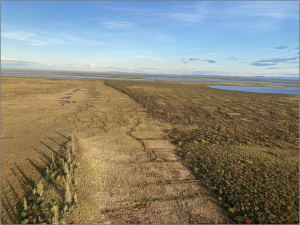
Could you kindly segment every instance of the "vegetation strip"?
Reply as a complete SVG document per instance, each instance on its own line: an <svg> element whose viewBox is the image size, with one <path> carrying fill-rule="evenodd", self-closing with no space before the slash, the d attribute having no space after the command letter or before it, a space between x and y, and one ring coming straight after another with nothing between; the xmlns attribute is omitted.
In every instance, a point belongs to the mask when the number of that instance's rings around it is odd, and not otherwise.
<svg viewBox="0 0 300 225"><path fill-rule="evenodd" d="M77 172L79 164L76 161L77 142L73 133L69 140L61 150L62 154L58 154L54 157L52 154L52 159L50 165L46 169L44 175L44 179L39 181L33 189L31 194L28 199L24 198L23 206L23 210L21 215L22 219L22 224L36 224L40 223L53 224L65 224L64 217L71 213L77 205L77 186L75 173ZM52 189L61 190L59 195L54 195Z"/></svg>
<svg viewBox="0 0 300 225"><path fill-rule="evenodd" d="M126 94L144 106L152 116L170 125L165 131L168 135L170 140L177 146L176 151L186 166L190 168L198 178L204 181L209 189L217 194L221 205L227 210L228 214L236 223L299 223L299 107L297 98L288 96L240 93L234 93L210 89L202 84L177 84L165 82L154 82L106 81L106 84L117 89Z"/></svg>

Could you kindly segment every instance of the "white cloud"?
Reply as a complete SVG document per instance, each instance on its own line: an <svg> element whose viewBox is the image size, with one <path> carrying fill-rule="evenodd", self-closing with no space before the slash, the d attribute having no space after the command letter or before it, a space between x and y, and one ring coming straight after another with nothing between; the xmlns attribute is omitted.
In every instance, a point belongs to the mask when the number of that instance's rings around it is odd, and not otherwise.
<svg viewBox="0 0 300 225"><path fill-rule="evenodd" d="M195 4L193 3L189 5L187 5L181 6L183 5L177 6L172 6L173 12L167 14L167 16L183 21L191 23L195 23L200 22L209 17L208 13L209 11L206 6L208 4L205 2L198 2Z"/></svg>
<svg viewBox="0 0 300 225"><path fill-rule="evenodd" d="M51 43L42 40L35 34L30 32L16 31L11 31L7 32L3 32L1 33L1 37L8 39L12 39L20 41L24 41L29 44L32 45L39 46L43 46L48 45Z"/></svg>
<svg viewBox="0 0 300 225"><path fill-rule="evenodd" d="M8 39L12 39L20 41L24 41L26 43L30 45L38 46L42 46L51 45L55 43L51 38L43 37L39 36L36 34L30 32L18 31L10 31L6 32L2 32L1 34L1 37Z"/></svg>
<svg viewBox="0 0 300 225"><path fill-rule="evenodd" d="M39 63L33 62L24 61L12 59L7 58L3 57L1 57L1 66L7 67L18 68L39 67L43 67L47 66L47 65Z"/></svg>
<svg viewBox="0 0 300 225"><path fill-rule="evenodd" d="M93 63L92 63L89 65L91 69L95 69L96 65Z"/></svg>
<svg viewBox="0 0 300 225"><path fill-rule="evenodd" d="M60 34L62 38L63 37L66 41L66 42L70 44L75 43L80 43L90 45L97 45L101 46L106 45L110 45L107 43L101 42L88 39L80 38L76 37L72 35L66 34Z"/></svg>
<svg viewBox="0 0 300 225"><path fill-rule="evenodd" d="M136 28L136 25L135 24L131 22L119 21L109 21L101 23L108 29L113 30L131 30Z"/></svg>
<svg viewBox="0 0 300 225"><path fill-rule="evenodd" d="M30 45L37 46L57 45L61 45L78 44L78 43L90 45L100 45L98 46L107 45L109 44L93 40L80 38L64 33L52 33L41 31L36 33L20 31L6 31L8 32L3 32L1 33L1 37L8 39L12 39L25 42L26 43Z"/></svg>
<svg viewBox="0 0 300 225"><path fill-rule="evenodd" d="M224 11L224 13L228 16L233 15L231 16L252 17L261 17L277 19L283 19L287 18L298 19L299 21L299 11L298 7L296 7L295 3L280 1L262 1L258 2L243 2L239 4Z"/></svg>
<svg viewBox="0 0 300 225"><path fill-rule="evenodd" d="M11 31L9 32L3 32L1 33L1 37L7 38L9 39L13 39L21 41L24 41L29 40L36 36L35 34L29 32L15 31L17 32Z"/></svg>
<svg viewBox="0 0 300 225"><path fill-rule="evenodd" d="M299 11L298 7L295 2L279 1L256 1L254 2L248 1L240 2L233 2L229 3L222 7L217 8L210 5L214 3L204 2L182 6L173 7L173 12L168 13L167 16L179 20L191 23L201 22L205 20L228 20L233 20L245 18L251 18L253 21L252 27L249 28L258 29L265 29L276 28L279 26L276 22L277 20L288 19L292 19L299 20Z"/></svg>
<svg viewBox="0 0 300 225"><path fill-rule="evenodd" d="M203 20L203 17L197 13L193 14L185 13L172 13L168 15L170 16L170 17L184 21L189 22L199 22Z"/></svg>
<svg viewBox="0 0 300 225"><path fill-rule="evenodd" d="M138 69L143 71L144 69L145 71L152 70L159 70L157 68L151 67L147 67L145 68L140 68Z"/></svg>
<svg viewBox="0 0 300 225"><path fill-rule="evenodd" d="M51 44L44 41L36 40L32 40L28 42L25 42L30 45L37 46L44 46L49 45Z"/></svg>
<svg viewBox="0 0 300 225"><path fill-rule="evenodd" d="M16 61L18 60L6 58L1 56L1 61Z"/></svg>

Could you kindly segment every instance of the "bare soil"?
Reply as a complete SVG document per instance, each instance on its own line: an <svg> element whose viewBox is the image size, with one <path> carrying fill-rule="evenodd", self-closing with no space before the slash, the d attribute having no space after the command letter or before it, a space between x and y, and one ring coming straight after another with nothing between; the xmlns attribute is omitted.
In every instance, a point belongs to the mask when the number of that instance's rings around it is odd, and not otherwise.
<svg viewBox="0 0 300 225"><path fill-rule="evenodd" d="M150 117L142 106L138 104L125 94L105 85L102 81L94 81L84 80L1 77L1 210L1 223L19 223L23 197L31 191L35 181L40 180L45 166L50 160L52 154L57 154L72 132L76 132L80 147L77 158L80 165L78 176L78 197L79 207L66 219L67 223L105 223L109 224L116 223L232 223L218 203L214 195L183 165L174 151L174 147L169 141L165 140L162 130L164 125Z"/></svg>

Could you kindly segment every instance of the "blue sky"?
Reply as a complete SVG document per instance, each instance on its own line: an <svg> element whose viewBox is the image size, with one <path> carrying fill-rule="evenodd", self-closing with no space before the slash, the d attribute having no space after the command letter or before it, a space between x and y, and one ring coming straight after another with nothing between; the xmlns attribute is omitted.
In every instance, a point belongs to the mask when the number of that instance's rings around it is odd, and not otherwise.
<svg viewBox="0 0 300 225"><path fill-rule="evenodd" d="M82 1L1 1L1 69L42 69L103 72L116 71L137 73L135 72L166 74L205 74L291 76L299 76L299 1L217 1L213 2L199 1L92 1L88 2Z"/></svg>

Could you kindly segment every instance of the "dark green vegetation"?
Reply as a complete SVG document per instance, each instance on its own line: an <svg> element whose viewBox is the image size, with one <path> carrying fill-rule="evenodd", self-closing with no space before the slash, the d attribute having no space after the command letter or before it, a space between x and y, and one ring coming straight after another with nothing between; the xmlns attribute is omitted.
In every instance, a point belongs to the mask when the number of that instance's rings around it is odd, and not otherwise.
<svg viewBox="0 0 300 225"><path fill-rule="evenodd" d="M52 160L50 164L47 168L44 175L44 180L37 183L28 199L24 198L23 206L23 210L21 215L22 219L22 224L35 224L40 223L47 224L65 224L63 217L71 213L77 205L77 201L75 173L77 170L78 166L75 160L75 154L76 148L74 135L70 139L61 150L61 155L52 156ZM53 189L60 190L58 196Z"/></svg>
<svg viewBox="0 0 300 225"><path fill-rule="evenodd" d="M171 141L177 146L176 151L183 161L200 179L204 181L209 189L217 194L221 205L225 208L230 216L238 223L299 223L299 96L248 93L224 91L211 89L205 86L209 84L153 82L105 81L107 85L111 86L125 93L144 106L153 117L159 119L167 124L165 131Z"/></svg>

